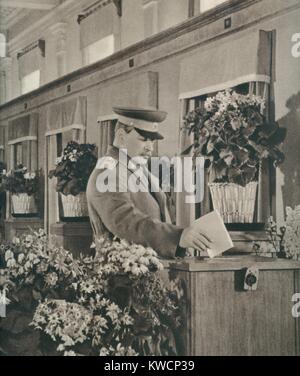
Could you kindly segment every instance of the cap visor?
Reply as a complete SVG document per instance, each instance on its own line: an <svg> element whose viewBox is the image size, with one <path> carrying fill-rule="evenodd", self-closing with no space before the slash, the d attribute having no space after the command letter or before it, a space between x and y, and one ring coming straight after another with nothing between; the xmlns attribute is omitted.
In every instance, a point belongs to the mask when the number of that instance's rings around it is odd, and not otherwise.
<svg viewBox="0 0 300 376"><path fill-rule="evenodd" d="M151 132L143 130L136 128L135 129L140 135L146 139L155 140L161 140L165 138L159 133L157 132Z"/></svg>

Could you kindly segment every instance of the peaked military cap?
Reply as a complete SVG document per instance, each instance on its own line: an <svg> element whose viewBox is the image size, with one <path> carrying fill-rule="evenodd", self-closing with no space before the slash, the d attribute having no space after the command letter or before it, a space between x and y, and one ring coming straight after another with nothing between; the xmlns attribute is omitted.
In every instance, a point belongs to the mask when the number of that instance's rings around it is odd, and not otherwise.
<svg viewBox="0 0 300 376"><path fill-rule="evenodd" d="M145 108L123 107L114 107L113 110L118 116L118 119L122 124L134 127L138 133L144 137L152 140L165 138L158 132L159 127L159 123L163 122L167 116L167 112L157 110L153 108Z"/></svg>

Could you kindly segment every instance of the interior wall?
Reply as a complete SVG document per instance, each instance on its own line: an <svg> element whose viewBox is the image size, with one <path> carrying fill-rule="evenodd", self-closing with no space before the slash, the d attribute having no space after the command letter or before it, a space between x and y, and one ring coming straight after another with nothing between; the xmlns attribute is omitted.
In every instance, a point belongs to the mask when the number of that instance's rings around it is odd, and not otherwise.
<svg viewBox="0 0 300 376"><path fill-rule="evenodd" d="M275 18L270 22L259 25L259 28L265 29L276 30L276 36L275 65L274 69L275 73L274 92L275 98L275 117L281 126L287 128L287 138L282 148L285 155L285 162L278 167L276 179L276 216L279 223L283 223L285 216L285 209L287 206L294 207L300 204L300 151L299 147L300 143L300 58L292 57L292 36L297 30L300 18L300 9L285 15Z"/></svg>
<svg viewBox="0 0 300 376"><path fill-rule="evenodd" d="M300 103L300 69L299 58L293 58L291 52L292 44L291 39L300 18L300 10L298 10L257 25L253 28L267 30L276 30L275 73L275 112L277 121L288 129L288 136L283 148L286 155L286 162L278 168L276 184L277 188L276 210L277 220L282 223L284 217L285 206L294 206L300 203L300 155L299 151L300 137L300 117L299 113ZM167 120L163 124L161 130L165 137L159 144L159 155L167 155L171 157L177 153L179 128L179 90L180 62L190 53L188 52L165 59L157 63L149 65L116 78L112 80L108 80L87 90L76 93L76 95L87 95L87 136L88 142L96 142L98 135L97 116L112 114L112 105L119 104L143 104L142 98L146 99L150 95L145 88L143 81L148 71L156 72L158 77L158 107L168 112ZM46 112L49 105L45 105L36 110L40 113L39 130L39 165L42 169L44 161ZM12 75L14 80L18 80L18 71L17 66L14 62ZM199 67L199 70L205 70L207 67ZM72 45L68 42L68 48L72 49ZM200 46L195 49L201 49L206 47ZM75 66L75 58L71 65ZM59 99L65 101L66 97ZM207 49L212 45L207 44Z"/></svg>

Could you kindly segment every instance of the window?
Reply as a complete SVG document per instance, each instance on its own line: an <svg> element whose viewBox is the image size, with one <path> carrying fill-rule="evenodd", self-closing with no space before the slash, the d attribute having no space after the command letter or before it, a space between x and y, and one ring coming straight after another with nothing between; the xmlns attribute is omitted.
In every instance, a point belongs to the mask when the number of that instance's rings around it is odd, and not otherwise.
<svg viewBox="0 0 300 376"><path fill-rule="evenodd" d="M4 34L0 33L0 57L6 57L6 38Z"/></svg>
<svg viewBox="0 0 300 376"><path fill-rule="evenodd" d="M270 209L268 205L269 201L266 197L268 197L269 188L268 184L262 182L262 179L270 179L269 173L273 173L267 170L267 167L262 166L260 172L260 183L258 183L265 187L265 192L261 193L262 195L257 201L255 218L255 222L262 223L266 220ZM247 82L249 83L244 83L231 88L241 95L254 94L263 97L266 101L265 115L268 116L269 106L269 85L264 82ZM192 214L188 213L188 216L192 215L198 218L212 211L213 209L212 203L210 197L209 190L205 187L204 199L200 204L196 204L194 209L190 207ZM184 100L183 109L183 113L184 115L196 108L204 108L204 104L207 98L211 97L217 94L217 92L215 92ZM192 136L188 133L181 133L181 145L184 145L184 142L189 142L188 138L192 141ZM183 218L187 214L180 213ZM261 175L262 171L264 171L264 178ZM182 150L187 149L184 146ZM207 174L205 178L207 180Z"/></svg>
<svg viewBox="0 0 300 376"><path fill-rule="evenodd" d="M148 1L143 5L144 17L144 37L146 38L158 32L158 6L157 1Z"/></svg>
<svg viewBox="0 0 300 376"><path fill-rule="evenodd" d="M20 117L16 119L9 122L8 133L8 140L10 160L9 161L11 168L15 168L17 166L21 164L26 167L30 170L36 170L38 163L37 138L38 120L38 116L36 113L32 113L32 114Z"/></svg>
<svg viewBox="0 0 300 376"><path fill-rule="evenodd" d="M229 0L200 0L200 13L206 12L207 11Z"/></svg>
<svg viewBox="0 0 300 376"><path fill-rule="evenodd" d="M25 94L38 88L39 88L40 84L40 70L37 70L25 76L21 79L21 93L24 94Z"/></svg>
<svg viewBox="0 0 300 376"><path fill-rule="evenodd" d="M91 44L84 48L83 53L83 61L84 65L88 65L94 63L103 59L109 56L114 53L115 45L114 35L112 34L111 34Z"/></svg>

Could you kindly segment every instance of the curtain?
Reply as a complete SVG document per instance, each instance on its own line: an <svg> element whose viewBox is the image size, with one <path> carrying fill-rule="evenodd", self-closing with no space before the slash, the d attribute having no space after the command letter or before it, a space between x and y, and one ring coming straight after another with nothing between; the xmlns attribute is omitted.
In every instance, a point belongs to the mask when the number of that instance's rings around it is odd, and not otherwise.
<svg viewBox="0 0 300 376"><path fill-rule="evenodd" d="M46 137L46 145L45 170L47 178L50 171L55 168L55 162L61 151L65 147L69 141L75 141L79 143L84 143L86 139L86 97L78 97L67 101L53 105L48 110L47 116ZM45 197L45 210L44 217L45 229L49 235L50 233L50 228L52 224L59 222L60 218L60 203L59 196L56 191L56 178L50 179L46 178Z"/></svg>
<svg viewBox="0 0 300 376"><path fill-rule="evenodd" d="M269 85L271 81L272 53L272 32L257 31L241 37L236 35L234 41L228 39L218 46L214 44L213 48L189 57L182 62L180 82L180 100L182 111L180 118L179 149L179 155L193 143L192 136L188 136L188 131L184 126L183 120L186 113L201 104L201 97L205 99L207 94L210 94L245 83L249 84L249 92L262 96L269 102ZM259 180L257 215L257 222L265 222L270 212L270 190L269 167L267 162L261 165ZM176 221L178 225L187 226L193 221L195 214L195 206L186 202L186 194L178 193L176 199ZM210 212L210 198L206 175L204 187L204 198L200 208L200 216Z"/></svg>
<svg viewBox="0 0 300 376"><path fill-rule="evenodd" d="M85 131L86 123L86 97L77 97L65 102L53 105L49 109L47 116L47 125L46 136L49 136L57 134L66 132L70 130L78 130Z"/></svg>
<svg viewBox="0 0 300 376"><path fill-rule="evenodd" d="M19 78L20 80L31 73L41 69L44 60L42 48L39 43L36 43L36 45L32 47L33 48L28 51L24 52L18 59L19 69Z"/></svg>
<svg viewBox="0 0 300 376"><path fill-rule="evenodd" d="M115 126L117 121L116 119L112 119L110 120L98 121L99 125L99 144L98 154L99 158L105 156L107 152L109 147L113 144L114 138L114 134Z"/></svg>
<svg viewBox="0 0 300 376"><path fill-rule="evenodd" d="M100 4L93 9L91 9L91 14L86 14L86 17L81 20L80 25L80 34L81 50L101 39L109 35L114 34L114 20L117 19L116 14L116 10L114 5L111 0L109 0L107 5L100 6Z"/></svg>
<svg viewBox="0 0 300 376"><path fill-rule="evenodd" d="M239 85L248 82L263 82L270 83L271 71L272 43L272 33L260 30L250 32L248 31L224 38L208 47L202 47L199 51L192 55L190 55L181 62L180 85L180 99L184 99L191 98L215 92Z"/></svg>
<svg viewBox="0 0 300 376"><path fill-rule="evenodd" d="M14 168L18 164L22 164L30 170L35 171L38 166L37 139L38 133L38 114L34 113L21 117L9 122L8 131L8 144L10 148L10 168Z"/></svg>

